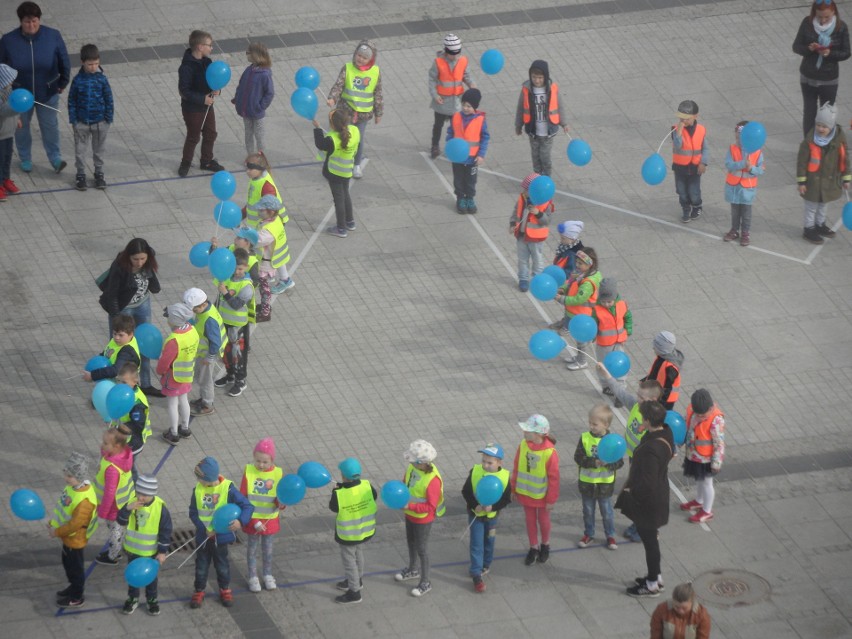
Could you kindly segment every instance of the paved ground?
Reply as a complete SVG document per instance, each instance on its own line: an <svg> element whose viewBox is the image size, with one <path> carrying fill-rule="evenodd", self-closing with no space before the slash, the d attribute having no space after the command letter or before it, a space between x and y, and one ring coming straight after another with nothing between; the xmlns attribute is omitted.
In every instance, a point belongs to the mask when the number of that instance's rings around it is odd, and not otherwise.
<svg viewBox="0 0 852 639"><path fill-rule="evenodd" d="M37 148L33 174L13 176L28 193L2 205L5 232L0 241L3 349L0 450L3 636L178 637L446 637L489 636L641 637L656 600L636 602L623 595L624 585L644 570L641 547L575 549L583 529L572 452L590 407L601 399L592 376L533 360L525 343L558 309L516 292L514 247L504 227L521 179L529 172L528 145L511 131L517 91L531 59L544 56L561 86L573 132L591 143L595 160L585 168L571 167L563 155L567 137L556 145L557 219L584 219L584 243L599 250L603 274L616 277L635 314L630 383L634 385L651 360L650 338L661 328L674 331L686 356L683 395L705 385L727 414L729 455L717 489L717 517L706 529L688 524L677 511L662 533L664 572L669 586L717 570L740 568L764 578L772 592L752 606L723 607L702 590L714 620L714 638L847 637L850 630L852 459L845 416L852 373L848 231L815 250L801 239L800 202L793 188L801 103L791 42L805 9L792 1L760 0L748 3L663 0L573 3L554 9L544 0L503 4L434 2L363 2L351 9L336 2L118 2L74 0L44 7L44 24L61 27L72 52L91 39L102 45L117 101L116 123L110 133L107 192L70 190L71 171L56 177ZM236 172L243 158L241 121L226 107L242 66L245 37L270 37L278 95L269 112L270 152L292 221L288 228L297 284L255 336L248 391L238 399L219 397L216 415L193 423L196 437L173 450L153 438L140 459L142 469L156 470L179 530L186 530L192 466L205 454L217 455L226 474L237 480L257 438L274 435L286 471L311 458L332 467L346 455L359 455L370 478L382 482L403 473L401 454L409 441L422 436L436 444L451 508L433 531L434 591L419 601L390 578L405 554L402 519L383 508L378 533L367 549L369 568L364 605L344 609L331 602L341 570L324 488L286 512L274 559L281 589L255 596L244 591L242 546L232 552L236 606L229 612L214 602L190 614L191 564L179 569L182 552L168 561L161 580L162 616L117 614L124 595L120 571L94 567L81 613L57 615L52 593L63 584L58 547L37 525L15 520L8 508L8 493L22 485L36 489L50 503L61 485L59 465L73 447L95 453L101 427L88 406L89 387L71 377L104 342L105 324L92 280L134 234L147 238L159 251L163 289L154 307L166 306L191 284L212 290L207 276L187 263L188 248L214 232L208 175L175 178L183 132L176 93L177 46L195 26L210 30L236 73L218 110L217 158ZM496 440L512 451L521 437L515 423L535 411L549 416L561 443L564 496L554 512L554 556L548 565L524 569L525 533L518 508L503 514L496 561L485 595L474 595L466 574L463 506L458 492L480 445ZM344 241L319 234L330 216L330 198L315 159L310 126L288 107L294 70L306 63L318 68L326 91L361 32L377 34L386 95L386 117L368 131L369 167L352 189L359 229ZM443 29L458 29L472 62L492 46L506 54L506 69L489 77L473 66L494 137L479 184L477 217L454 214L448 163L425 158L431 121L424 78ZM642 183L639 165L658 145L684 97L698 101L716 160L704 178L705 216L697 223L682 227L671 177L658 188ZM729 222L720 164L738 119L761 119L770 134L749 250L720 242ZM839 122L849 117L849 65L843 64ZM154 423L164 426L164 403L153 400ZM0 24L4 32L16 25L8 7ZM689 495L673 463L674 485ZM87 554L93 558L104 535L99 533ZM68 127L62 148L73 159ZM839 219L840 203L831 206L830 221Z"/></svg>

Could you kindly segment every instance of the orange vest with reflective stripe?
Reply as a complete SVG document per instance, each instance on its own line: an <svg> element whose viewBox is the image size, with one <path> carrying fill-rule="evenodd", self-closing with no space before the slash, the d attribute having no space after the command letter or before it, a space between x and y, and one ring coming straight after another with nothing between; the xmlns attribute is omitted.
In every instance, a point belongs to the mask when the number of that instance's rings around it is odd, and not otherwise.
<svg viewBox="0 0 852 639"><path fill-rule="evenodd" d="M470 147L470 156L475 157L478 152L481 139L481 133L485 115L484 112L477 111L466 127L464 125L461 113L458 112L453 115L452 122L454 137L461 137L469 143Z"/></svg>
<svg viewBox="0 0 852 639"><path fill-rule="evenodd" d="M438 72L438 82L436 89L439 96L460 96L464 91L463 78L467 67L468 61L465 56L461 56L457 61L455 67L451 69L447 60L441 57L436 58L435 62Z"/></svg>
<svg viewBox="0 0 852 639"><path fill-rule="evenodd" d="M527 208L527 201L525 195L520 195L516 205L515 216L519 223L515 231L515 236L520 237L521 231L525 240L529 242L542 242L548 237L549 231L548 226L540 223L538 215L532 214L528 215L522 229L520 225L524 218L525 209ZM549 209L551 212L556 210L551 200L541 205L535 205L536 210L540 213L544 213Z"/></svg>
<svg viewBox="0 0 852 639"><path fill-rule="evenodd" d="M651 369L647 377L651 379L656 379L665 390L666 388L666 380L668 368L671 367L676 368L676 366L670 362L658 357L652 365ZM680 377L678 370L678 374L674 379L673 384L669 392L668 398L664 403L674 406L679 397ZM662 362L654 373L658 362Z"/></svg>
<svg viewBox="0 0 852 639"><path fill-rule="evenodd" d="M807 172L817 172L820 168L822 156L822 148L811 141L809 144L810 151L810 155L807 168ZM846 150L845 145L840 145L839 148L840 159L838 167L840 172L842 175L846 173Z"/></svg>
<svg viewBox="0 0 852 639"><path fill-rule="evenodd" d="M615 304L615 315L612 314L609 308L598 304L595 308L595 314L597 318L598 328L596 343L601 346L609 346L626 341L628 336L624 324L624 317L628 309L626 302L622 300L618 300Z"/></svg>
<svg viewBox="0 0 852 639"><path fill-rule="evenodd" d="M570 314L575 315L591 315L593 307L596 305L598 296L598 287L596 282L590 277L585 277L581 280L573 280L570 284L565 297L572 297L577 294L580 285L585 282L589 282L593 286L593 291L590 297L584 304L577 306L565 306L565 311Z"/></svg>
<svg viewBox="0 0 852 639"><path fill-rule="evenodd" d="M682 143L682 148L679 150L673 150L672 160L674 164L678 165L687 166L691 164L697 165L701 162L703 143L706 131L705 127L700 124L696 124L694 135L690 135L685 126L681 131Z"/></svg>
<svg viewBox="0 0 852 639"><path fill-rule="evenodd" d="M703 457L710 458L713 452L713 445L710 427L714 419L718 416L723 416L722 412L715 404L702 421L695 425L694 430L695 435L694 444L695 452ZM686 418L687 426L690 426L693 413L692 407L690 405L687 409Z"/></svg>
<svg viewBox="0 0 852 639"><path fill-rule="evenodd" d="M758 181L757 176L751 175L747 170L741 170L734 172L728 172L726 179L727 184L733 186L739 185L744 188L756 188ZM731 145L730 150L731 156L734 162L738 162L742 161L742 149L737 145ZM752 166L756 166L762 152L758 150L748 155L748 161Z"/></svg>
<svg viewBox="0 0 852 639"><path fill-rule="evenodd" d="M548 106L548 117L550 122L559 126L560 122L558 111L558 85L552 81L550 89L550 96ZM523 102L523 122L526 124L531 121L530 90L527 86L522 86Z"/></svg>

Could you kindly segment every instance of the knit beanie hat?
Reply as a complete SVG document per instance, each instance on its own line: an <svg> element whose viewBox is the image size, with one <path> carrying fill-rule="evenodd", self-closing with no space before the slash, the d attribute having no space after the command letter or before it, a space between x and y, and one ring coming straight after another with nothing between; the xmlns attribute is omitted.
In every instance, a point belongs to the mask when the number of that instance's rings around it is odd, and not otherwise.
<svg viewBox="0 0 852 639"><path fill-rule="evenodd" d="M691 406L694 413L699 414L707 413L713 406L713 400L708 390L702 388L695 391L691 397Z"/></svg>
<svg viewBox="0 0 852 639"><path fill-rule="evenodd" d="M521 182L521 187L524 192L528 191L531 184L536 178L540 177L540 173L531 173Z"/></svg>
<svg viewBox="0 0 852 639"><path fill-rule="evenodd" d="M256 452L269 455L274 462L276 452L275 445L273 439L268 437L260 440L254 448L254 452Z"/></svg>
<svg viewBox="0 0 852 639"><path fill-rule="evenodd" d="M827 102L821 105L817 112L815 123L816 124L824 125L830 129L833 129L836 123L837 110L835 106Z"/></svg>
<svg viewBox="0 0 852 639"><path fill-rule="evenodd" d="M208 456L201 460L195 468L194 473L197 478L203 481L212 482L217 481L219 476L219 465L216 459L210 456Z"/></svg>
<svg viewBox="0 0 852 639"><path fill-rule="evenodd" d="M560 235L567 237L571 239L577 240L582 232L585 224L581 221L564 221L558 225L557 229Z"/></svg>
<svg viewBox="0 0 852 639"><path fill-rule="evenodd" d="M599 288L598 299L601 301L606 300L610 301L615 299L618 295L617 288L617 279L610 277L606 277L601 280Z"/></svg>
<svg viewBox="0 0 852 639"><path fill-rule="evenodd" d="M672 333L668 331L660 331L653 339L653 349L658 356L663 356L671 354L675 351L676 339Z"/></svg>
<svg viewBox="0 0 852 639"><path fill-rule="evenodd" d="M459 37L452 33L448 33L445 37L443 41L444 48L446 52L451 54L455 54L460 52L462 47L462 43Z"/></svg>
<svg viewBox="0 0 852 639"><path fill-rule="evenodd" d="M89 477L89 460L87 456L76 451L71 453L63 468L63 473L82 481Z"/></svg>
<svg viewBox="0 0 852 639"><path fill-rule="evenodd" d="M9 85L16 79L18 74L17 70L9 66L4 64L0 64L0 88L4 88Z"/></svg>
<svg viewBox="0 0 852 639"><path fill-rule="evenodd" d="M472 88L464 92L461 98L462 103L467 103L471 105L474 109L478 109L482 98L481 92L478 89Z"/></svg>
<svg viewBox="0 0 852 639"><path fill-rule="evenodd" d="M135 490L137 494L151 496L156 496L158 489L158 481L156 477L152 475L139 474L135 482Z"/></svg>

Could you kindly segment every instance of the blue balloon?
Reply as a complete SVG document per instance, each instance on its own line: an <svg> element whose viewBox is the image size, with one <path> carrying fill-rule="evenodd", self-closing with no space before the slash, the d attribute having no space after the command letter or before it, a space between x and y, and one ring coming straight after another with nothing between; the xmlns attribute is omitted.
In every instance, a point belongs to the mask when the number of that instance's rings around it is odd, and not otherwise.
<svg viewBox="0 0 852 639"><path fill-rule="evenodd" d="M468 142L461 138L453 138L447 142L445 148L445 155L452 163L463 163L467 161L470 156L470 146Z"/></svg>
<svg viewBox="0 0 852 639"><path fill-rule="evenodd" d="M852 202L847 202L844 206L842 212L842 218L843 224L847 230L852 230Z"/></svg>
<svg viewBox="0 0 852 639"><path fill-rule="evenodd" d="M229 171L222 170L215 173L211 179L211 190L214 196L223 201L231 198L234 194L236 190L236 181L233 175Z"/></svg>
<svg viewBox="0 0 852 639"><path fill-rule="evenodd" d="M222 534L230 532L229 528L231 521L238 520L241 514L241 508L235 504L226 503L214 511L213 518L213 528L216 533Z"/></svg>
<svg viewBox="0 0 852 639"><path fill-rule="evenodd" d="M137 341L142 356L151 359L158 359L162 353L163 343L163 336L159 328L152 324L148 323L142 323L136 327L134 335Z"/></svg>
<svg viewBox="0 0 852 639"><path fill-rule="evenodd" d="M554 299L556 295L558 287L557 281L547 273L542 272L532 278L530 285L530 291L535 298L541 301L549 301Z"/></svg>
<svg viewBox="0 0 852 639"><path fill-rule="evenodd" d="M630 359L626 353L619 351L612 351L605 356L603 362L605 367L614 378L620 378L624 376L629 372L631 365Z"/></svg>
<svg viewBox="0 0 852 639"><path fill-rule="evenodd" d="M227 229L232 229L240 225L242 218L242 213L240 207L232 201L226 200L215 205L213 214L215 222L221 227Z"/></svg>
<svg viewBox="0 0 852 639"><path fill-rule="evenodd" d="M501 51L497 49L488 49L482 55L480 61L480 65L484 73L491 75L499 73L502 69L504 65L504 57Z"/></svg>
<svg viewBox="0 0 852 639"><path fill-rule="evenodd" d="M34 102L34 97L32 93L26 89L22 88L18 88L11 92L8 99L8 104L11 109L17 113L23 113L33 108Z"/></svg>
<svg viewBox="0 0 852 639"><path fill-rule="evenodd" d="M150 584L157 578L160 564L157 560L151 557L139 557L128 563L124 571L125 579L129 586L137 588L147 587Z"/></svg>
<svg viewBox="0 0 852 639"><path fill-rule="evenodd" d="M578 166L585 166L592 160L592 150L589 144L583 140L574 138L568 145L567 150L568 159L574 164Z"/></svg>
<svg viewBox="0 0 852 639"><path fill-rule="evenodd" d="M102 355L96 355L88 360L84 368L85 371L89 372L110 366L110 360L106 357Z"/></svg>
<svg viewBox="0 0 852 639"><path fill-rule="evenodd" d="M666 413L665 422L672 431L675 444L680 445L684 444L686 437L686 424L682 416L677 412L669 409Z"/></svg>
<svg viewBox="0 0 852 639"><path fill-rule="evenodd" d="M602 438L597 446L597 458L603 462L609 464L614 463L623 458L626 452L627 448L626 440L620 434L614 433L609 433Z"/></svg>
<svg viewBox="0 0 852 639"><path fill-rule="evenodd" d="M299 116L311 120L315 117L318 107L318 103L315 93L310 89L303 87L298 87L291 95L290 102L293 109Z"/></svg>
<svg viewBox="0 0 852 639"><path fill-rule="evenodd" d="M383 501L388 508L398 510L403 508L410 502L410 492L408 488L402 481L396 480L392 480L385 483L381 490L381 497Z"/></svg>
<svg viewBox="0 0 852 639"><path fill-rule="evenodd" d="M206 82L212 91L216 91L220 90L226 86L230 80L231 76L231 69L224 61L213 61L207 68L205 72Z"/></svg>
<svg viewBox="0 0 852 639"><path fill-rule="evenodd" d="M306 486L304 480L296 474L287 474L282 477L277 486L276 493L279 502L286 505L294 505L300 502L304 498L306 491Z"/></svg>
<svg viewBox="0 0 852 639"><path fill-rule="evenodd" d="M109 412L107 406L107 397L110 390L115 386L115 382L111 380L102 380L96 383L92 391L92 402L104 422L110 421Z"/></svg>
<svg viewBox="0 0 852 639"><path fill-rule="evenodd" d="M566 345L565 341L556 331L545 329L533 334L529 341L528 347L531 354L538 359L545 361L555 358L562 351Z"/></svg>
<svg viewBox="0 0 852 639"><path fill-rule="evenodd" d="M305 66L298 69L295 75L295 83L298 88L306 88L313 92L320 85L320 77L319 72L314 68L309 66Z"/></svg>
<svg viewBox="0 0 852 639"><path fill-rule="evenodd" d="M565 283L566 279L566 275L564 269L554 264L551 264L546 267L543 272L544 273L549 275L556 281L558 286L560 286Z"/></svg>
<svg viewBox="0 0 852 639"><path fill-rule="evenodd" d="M765 144L766 138L766 132L764 127L760 122L752 121L745 125L740 133L740 140L743 150L747 153L752 153L760 149Z"/></svg>
<svg viewBox="0 0 852 639"><path fill-rule="evenodd" d="M664 158L660 154L656 153L648 157L642 164L641 172L643 180L648 184L653 186L662 183L666 176L666 167Z"/></svg>
<svg viewBox="0 0 852 639"><path fill-rule="evenodd" d="M220 281L228 280L234 274L236 267L236 261L232 252L227 247L220 247L211 253L209 259L209 269L214 278Z"/></svg>
<svg viewBox="0 0 852 639"><path fill-rule="evenodd" d="M530 184L528 191L529 199L533 204L538 205L544 204L552 199L555 193L555 185L552 179L547 176L541 175L533 180Z"/></svg>
<svg viewBox="0 0 852 639"><path fill-rule="evenodd" d="M309 488L319 488L328 484L331 480L331 476L328 470L320 463L313 461L308 461L300 465L297 471L298 476L301 477Z"/></svg>
<svg viewBox="0 0 852 639"><path fill-rule="evenodd" d="M189 255L189 259L192 265L199 268L203 268L208 266L210 254L211 242L207 241L202 241L192 246Z"/></svg>
<svg viewBox="0 0 852 639"><path fill-rule="evenodd" d="M28 521L33 521L45 518L45 508L41 499L38 494L31 490L22 488L13 492L10 498L10 504L12 512L21 519Z"/></svg>
<svg viewBox="0 0 852 639"><path fill-rule="evenodd" d="M106 408L110 419L117 420L128 414L135 404L135 394L133 388L126 384L122 383L118 383L109 390L106 399Z"/></svg>
<svg viewBox="0 0 852 639"><path fill-rule="evenodd" d="M485 475L480 480L477 485L475 492L476 499L481 506L491 506L497 502L501 497L504 491L501 481L496 475Z"/></svg>
<svg viewBox="0 0 852 639"><path fill-rule="evenodd" d="M591 316L587 315L575 315L569 322L568 328L571 335L578 343L585 343L593 341L597 333L597 324Z"/></svg>

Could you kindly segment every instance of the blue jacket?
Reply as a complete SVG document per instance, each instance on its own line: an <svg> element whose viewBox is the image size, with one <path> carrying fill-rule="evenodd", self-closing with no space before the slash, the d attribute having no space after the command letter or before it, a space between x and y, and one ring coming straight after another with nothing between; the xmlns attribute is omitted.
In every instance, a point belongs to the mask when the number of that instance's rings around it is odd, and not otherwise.
<svg viewBox="0 0 852 639"><path fill-rule="evenodd" d="M0 63L7 64L18 71L18 76L13 84L13 88L25 88L33 93L36 101L45 102L64 89L70 82L71 67L64 41L59 31L42 25L34 36L23 36L20 27L7 33L0 38Z"/></svg>
<svg viewBox="0 0 852 639"><path fill-rule="evenodd" d="M274 85L270 68L251 65L243 71L233 101L239 116L246 118L259 119L264 117L268 108L274 97Z"/></svg>
<svg viewBox="0 0 852 639"><path fill-rule="evenodd" d="M70 123L94 124L105 121L110 124L113 122L114 107L113 96L109 82L102 69L95 73L86 73L82 67L73 80L68 95L67 104Z"/></svg>
<svg viewBox="0 0 852 639"><path fill-rule="evenodd" d="M745 188L740 185L730 185L725 183L725 198L727 202L735 204L752 204L756 195L756 187L752 188ZM730 172L738 172L743 170L746 165L746 158L739 162L735 162L729 148L725 161L726 169ZM762 151L756 165L750 170L750 176L759 176L764 174L764 159Z"/></svg>
<svg viewBox="0 0 852 639"><path fill-rule="evenodd" d="M245 496L240 493L237 486L232 482L229 488L227 503L238 505L241 511L239 518L242 527L247 526L254 511L254 507ZM190 501L189 510L189 518L196 528L196 542L197 546L204 542L207 535L206 528L199 518L196 502L195 488L193 490ZM225 533L216 533L216 545L229 544L236 541L236 535L232 532Z"/></svg>
<svg viewBox="0 0 852 639"><path fill-rule="evenodd" d="M483 120L480 138L479 149L477 153L477 157L485 157L487 150L490 137L484 112L476 111L473 114L467 115L462 112L461 115L463 125L467 126L472 119L477 116L481 116ZM456 137L452 124L452 118L448 127L446 138L446 142ZM469 166L475 164L476 156L471 156L464 164Z"/></svg>

